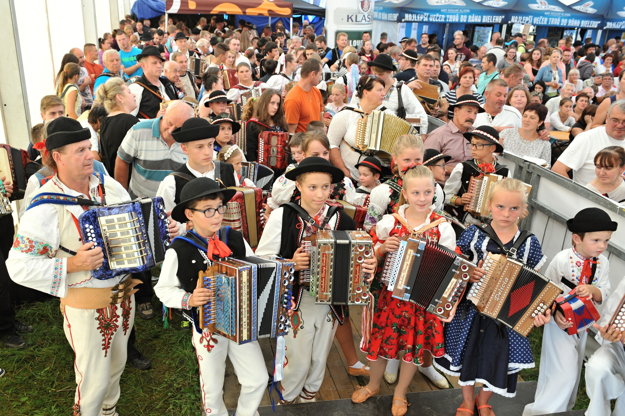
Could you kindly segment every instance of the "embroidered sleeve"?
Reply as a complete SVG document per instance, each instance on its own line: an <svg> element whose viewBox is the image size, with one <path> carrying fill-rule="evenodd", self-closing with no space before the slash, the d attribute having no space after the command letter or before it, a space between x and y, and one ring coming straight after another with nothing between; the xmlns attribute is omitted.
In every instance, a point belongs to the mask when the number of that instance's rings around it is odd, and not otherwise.
<svg viewBox="0 0 625 416"><path fill-rule="evenodd" d="M368 231L375 227L377 223L382 217L385 214L390 202L390 195L391 191L389 186L385 184L382 184L373 189L370 196L370 200L364 224L364 229Z"/></svg>
<svg viewBox="0 0 625 416"><path fill-rule="evenodd" d="M295 182L288 179L282 174L274 183L271 192L271 203L269 204L272 209L276 209L282 205L289 202L295 190Z"/></svg>
<svg viewBox="0 0 625 416"><path fill-rule="evenodd" d="M22 253L37 256L46 256L50 258L54 256L54 251L52 247L48 243L41 241L34 240L26 236L22 235L18 233L11 248Z"/></svg>
<svg viewBox="0 0 625 416"><path fill-rule="evenodd" d="M191 307L189 303L191 295L193 294L187 292L183 296L181 304L181 308L185 310L189 310Z"/></svg>

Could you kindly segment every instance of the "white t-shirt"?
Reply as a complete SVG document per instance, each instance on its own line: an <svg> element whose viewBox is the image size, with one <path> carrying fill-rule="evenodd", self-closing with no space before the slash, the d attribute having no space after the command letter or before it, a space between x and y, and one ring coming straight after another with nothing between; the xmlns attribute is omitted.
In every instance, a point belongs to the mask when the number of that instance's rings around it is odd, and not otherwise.
<svg viewBox="0 0 625 416"><path fill-rule="evenodd" d="M620 146L625 148L625 140L618 140L610 137L606 132L605 126L601 126L591 130L580 133L558 159L562 163L573 170L573 180L581 184L586 184L592 181L595 176L594 156L601 150L609 146Z"/></svg>
<svg viewBox="0 0 625 416"><path fill-rule="evenodd" d="M508 105L504 105L502 111L493 118L489 113L485 112L478 114L473 125L476 127L486 125L494 127L511 127L520 128L522 117L519 111L515 108Z"/></svg>

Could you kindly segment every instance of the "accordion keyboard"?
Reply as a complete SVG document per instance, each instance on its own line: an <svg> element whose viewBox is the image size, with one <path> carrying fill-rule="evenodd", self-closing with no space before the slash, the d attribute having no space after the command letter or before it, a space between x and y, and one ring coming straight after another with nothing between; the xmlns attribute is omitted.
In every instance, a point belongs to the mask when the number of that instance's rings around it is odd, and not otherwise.
<svg viewBox="0 0 625 416"><path fill-rule="evenodd" d="M625 331L625 297L620 303L610 321L609 326L615 326L620 331Z"/></svg>

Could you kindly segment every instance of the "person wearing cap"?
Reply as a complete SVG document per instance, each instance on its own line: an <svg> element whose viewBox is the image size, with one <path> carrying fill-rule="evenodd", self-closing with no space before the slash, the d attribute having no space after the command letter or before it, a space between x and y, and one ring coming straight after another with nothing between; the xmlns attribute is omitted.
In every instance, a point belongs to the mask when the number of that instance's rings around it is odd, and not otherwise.
<svg viewBox="0 0 625 416"><path fill-rule="evenodd" d="M216 160L218 153L224 145L233 144L234 142L234 137L239 131L242 125L232 119L229 113L223 113L216 116L211 122L212 126L217 126L219 129L218 133L215 137L214 150L214 157Z"/></svg>
<svg viewBox="0 0 625 416"><path fill-rule="evenodd" d="M407 82L416 77L415 66L417 62L418 56L417 52L411 49L405 49L401 54L398 59L399 70L402 71L395 74L394 78L400 81Z"/></svg>
<svg viewBox="0 0 625 416"><path fill-rule="evenodd" d="M488 83L484 92L484 103L483 107L484 111L477 115L475 121L475 125L488 125L495 128L499 132L507 128L517 128L521 127L522 115L517 109L509 105L505 104L509 88L507 82L501 79L494 79Z"/></svg>
<svg viewBox="0 0 625 416"><path fill-rule="evenodd" d="M431 171L435 181L435 201L445 201L445 194L442 186L446 180L446 166L452 156L445 155L434 149L426 149L424 152L423 161L423 165L429 168Z"/></svg>
<svg viewBox="0 0 625 416"><path fill-rule="evenodd" d="M131 114L143 119L151 119L156 118L162 102L179 99L170 88L169 92L165 84L170 82L165 77L161 77L164 60L156 47L152 46L147 46L141 53L137 55L137 59L143 70L143 74L136 81L129 85L131 92L135 95L136 107Z"/></svg>
<svg viewBox="0 0 625 416"><path fill-rule="evenodd" d="M138 55L142 53L141 49L132 46L128 35L121 30L118 30L115 34L115 40L119 48L120 59L123 71L128 77L134 77L143 75L143 70L138 62L139 60Z"/></svg>
<svg viewBox="0 0 625 416"><path fill-rule="evenodd" d="M372 190L376 187L381 184L381 179L383 172L382 162L376 157L372 156L368 156L355 165L359 172L358 181L360 184L356 190L357 193L369 196ZM367 205L364 201L358 205Z"/></svg>
<svg viewBox="0 0 625 416"><path fill-rule="evenodd" d="M471 224L481 223L480 218L476 218L464 210L464 206L470 202L472 195L468 191L471 177L489 174L497 174L503 176L510 176L508 169L498 163L493 153L503 153L503 148L499 141L499 134L492 126L480 126L462 135L469 144L471 151L471 158L455 165L444 185L445 203L449 209L450 213L463 222Z"/></svg>
<svg viewBox="0 0 625 416"><path fill-rule="evenodd" d="M416 118L419 119L419 128L422 133L427 132L428 122L427 115L423 107L408 86L393 78L393 73L398 70L393 63L391 57L386 54L380 54L372 61L367 63L374 75L381 78L385 84L383 105L395 115L401 118L408 119ZM358 105L359 100L357 96L352 98L350 105L354 107Z"/></svg>
<svg viewBox="0 0 625 416"><path fill-rule="evenodd" d="M543 274L560 287L566 295L573 290L578 298L590 298L598 309L610 293L609 264L608 258L603 254L613 233L617 229L617 225L604 210L597 208L586 208L581 210L572 218L567 220L567 228L572 234L572 247L557 253ZM585 348L588 334L585 329L571 336L565 331L574 324L568 321L560 311L556 311L551 321L545 325L542 342L539 378L533 403L525 406L523 416L532 416L570 411L574 406L577 396L577 390L585 354Z"/></svg>
<svg viewBox="0 0 625 416"><path fill-rule="evenodd" d="M212 122L218 115L229 112L228 106L231 102L227 97L226 91L221 90L216 90L211 92L206 100L203 100L203 105L210 110L208 116Z"/></svg>
<svg viewBox="0 0 625 416"><path fill-rule="evenodd" d="M464 134L472 130L478 113L485 111L481 107L479 101L471 94L466 94L458 98L455 104L449 107L453 113L453 118L443 126L437 128L430 133L424 143L425 149L433 149L451 157L450 163L446 164L446 170L448 176L456 165L465 161L471 157L471 150L470 145L465 138Z"/></svg>
<svg viewBox="0 0 625 416"><path fill-rule="evenodd" d="M79 122L66 117L61 117L47 124L46 151L43 162L54 171L54 176L42 186L39 192L22 217L6 265L12 280L19 284L60 298L64 333L75 354L74 365L77 386L73 408L74 414L93 416L104 414L116 414L115 408L120 395L120 379L126 363L128 337L133 327L135 311L134 288L138 282L122 275L106 280L93 279L91 272L103 264L103 250L92 243L83 244L76 220L84 211L87 204L115 204L129 201L130 197L124 188L111 177L94 174L89 130L81 126ZM113 291L121 295L116 301L112 300ZM52 193L49 198L38 196Z"/></svg>
<svg viewBox="0 0 625 416"><path fill-rule="evenodd" d="M174 43L172 47L172 54L175 52L180 52L184 54L189 55L188 46L188 39L186 35L182 32L178 31L173 38L174 42ZM171 55L170 58L171 60Z"/></svg>
<svg viewBox="0 0 625 416"><path fill-rule="evenodd" d="M305 252L301 245L302 240L321 229L344 230L353 230L355 226L354 221L341 210L328 205L327 201L332 190L332 185L343 181L344 173L322 157L307 157L300 162L298 166L285 174L287 179L294 181L302 197L296 202L285 204L272 211L255 253L259 256L278 256L293 260L296 272L310 269L310 254ZM284 403L305 402L314 401L323 381L327 359L338 323L344 323L344 310L342 306L316 304L307 287L296 278L293 289L295 296L295 309L292 321L294 323L285 339L288 364L284 369L284 376L282 380L282 397ZM376 259L365 259L363 270L370 280L376 264Z"/></svg>
<svg viewBox="0 0 625 416"><path fill-rule="evenodd" d="M203 414L221 416L228 416L228 411L223 400L223 389L227 358L231 361L241 387L236 410L238 416L255 416L268 383L268 375L261 349L257 340L241 344L199 327L198 314L194 310L206 304L212 295L209 289L198 285L198 276L216 261L228 257L242 260L255 254L241 233L229 227L222 227L223 215L226 209L226 204L237 191L221 187L216 181L202 176L190 181L182 188L179 201L172 211L172 219L181 223L192 221L194 227L183 236L175 238L166 252L161 269L161 276L155 287L155 292L165 307L181 309L185 318L191 321L192 341L198 361Z"/></svg>

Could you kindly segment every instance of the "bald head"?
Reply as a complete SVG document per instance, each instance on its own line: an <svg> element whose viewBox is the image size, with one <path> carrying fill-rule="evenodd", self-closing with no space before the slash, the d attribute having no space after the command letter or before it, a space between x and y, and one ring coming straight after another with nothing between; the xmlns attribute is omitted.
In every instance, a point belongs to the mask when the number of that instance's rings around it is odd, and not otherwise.
<svg viewBox="0 0 625 416"><path fill-rule="evenodd" d="M181 127L183 123L194 115L193 108L185 102L180 100L170 102L161 121L160 126L161 137L166 140L172 140L172 133L174 129Z"/></svg>
<svg viewBox="0 0 625 416"><path fill-rule="evenodd" d="M78 48L72 48L71 50L70 48L70 53L74 55L77 59L78 57L79 63L82 67L83 66L85 61L85 57L83 52L82 49Z"/></svg>

